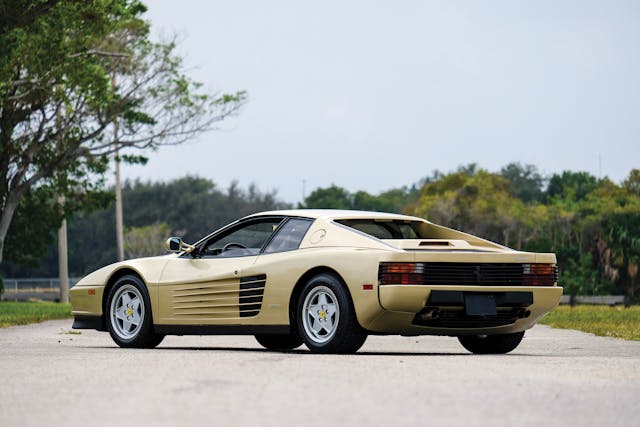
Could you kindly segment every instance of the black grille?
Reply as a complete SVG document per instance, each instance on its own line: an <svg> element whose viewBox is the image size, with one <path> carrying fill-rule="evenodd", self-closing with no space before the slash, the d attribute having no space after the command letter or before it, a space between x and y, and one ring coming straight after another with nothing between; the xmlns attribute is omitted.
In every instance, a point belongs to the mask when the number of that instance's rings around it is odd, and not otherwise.
<svg viewBox="0 0 640 427"><path fill-rule="evenodd" d="M266 281L266 275L259 275L257 276L245 277L240 279L239 306L240 317L250 317L255 316L260 312Z"/></svg>
<svg viewBox="0 0 640 427"><path fill-rule="evenodd" d="M504 263L459 263L439 262L415 263L415 272L406 274L410 284L435 285L515 286L527 286L531 285L542 286L553 286L558 280L557 266L548 266L549 273L531 273L531 267L540 264ZM403 283L403 277L399 274L392 271L395 263L381 263L379 270L379 280L381 284Z"/></svg>
<svg viewBox="0 0 640 427"><path fill-rule="evenodd" d="M494 285L521 285L523 281L523 268L522 264L478 264L456 263L426 263L423 282L426 285Z"/></svg>
<svg viewBox="0 0 640 427"><path fill-rule="evenodd" d="M439 311L436 318L423 317L419 314L415 316L413 324L421 326L448 328L479 328L503 326L513 324L519 319L525 317L525 311L521 309L514 309L507 311L499 312L495 315L489 316L472 316L466 315L464 310L456 311Z"/></svg>

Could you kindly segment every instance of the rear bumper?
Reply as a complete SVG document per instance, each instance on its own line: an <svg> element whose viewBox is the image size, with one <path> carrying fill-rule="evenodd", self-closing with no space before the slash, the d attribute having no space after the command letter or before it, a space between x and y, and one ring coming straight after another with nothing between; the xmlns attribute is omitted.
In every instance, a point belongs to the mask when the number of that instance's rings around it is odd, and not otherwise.
<svg viewBox="0 0 640 427"><path fill-rule="evenodd" d="M450 286L398 285L382 285L378 287L380 304L385 311L366 327L369 331L380 333L396 333L410 335L432 334L438 335L489 334L518 332L532 327L539 318L556 307L562 294L562 287L550 287ZM470 315L469 306L465 307L465 300L468 295L489 295L495 302L496 314Z"/></svg>

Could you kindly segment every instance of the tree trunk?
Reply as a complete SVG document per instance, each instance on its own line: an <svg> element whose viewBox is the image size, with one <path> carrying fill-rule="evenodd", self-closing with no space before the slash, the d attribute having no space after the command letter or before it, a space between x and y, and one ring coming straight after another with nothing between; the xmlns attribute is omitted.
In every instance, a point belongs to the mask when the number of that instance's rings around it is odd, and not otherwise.
<svg viewBox="0 0 640 427"><path fill-rule="evenodd" d="M636 283L636 279L638 275L639 269L639 268L638 264L634 263L629 263L628 266L628 274L630 278L629 295L631 299L633 299L635 295Z"/></svg>
<svg viewBox="0 0 640 427"><path fill-rule="evenodd" d="M12 220L13 216L18 205L19 199L22 191L11 190L7 194L0 218L0 263L2 262L3 258L4 243Z"/></svg>

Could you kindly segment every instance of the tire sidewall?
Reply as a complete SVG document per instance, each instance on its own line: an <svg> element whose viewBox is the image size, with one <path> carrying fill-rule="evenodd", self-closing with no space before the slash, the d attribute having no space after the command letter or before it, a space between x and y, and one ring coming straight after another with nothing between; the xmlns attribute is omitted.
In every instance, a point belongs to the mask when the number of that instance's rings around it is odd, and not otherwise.
<svg viewBox="0 0 640 427"><path fill-rule="evenodd" d="M284 335L274 334L256 334L255 338L257 342L268 350L277 351L290 351L302 345L303 343L302 339L296 334L288 334Z"/></svg>
<svg viewBox="0 0 640 427"><path fill-rule="evenodd" d="M143 283L137 276L127 275L118 279L109 292L105 309L106 323L107 328L113 340L121 347L145 347L149 341L149 337L153 334L153 324L150 300L146 286ZM134 286L139 291L142 298L142 304L144 304L144 314L142 320L142 324L135 335L128 339L122 337L117 334L112 323L111 307L114 297L121 288L126 285Z"/></svg>
<svg viewBox="0 0 640 427"><path fill-rule="evenodd" d="M459 337L460 343L469 351L475 354L506 354L518 347L524 337L524 331L521 332L483 336L463 336Z"/></svg>
<svg viewBox="0 0 640 427"><path fill-rule="evenodd" d="M337 278L329 274L321 274L314 277L304 285L297 299L296 312L296 323L299 335L302 339L304 343L311 351L325 353L339 351L339 343L344 340L345 329L349 328L348 322L355 322L355 312L352 307L351 301L345 288ZM321 343L313 340L307 333L304 326L304 302L307 296L318 287L325 287L331 290L336 298L335 302L338 306L339 314L339 320L334 334L328 341Z"/></svg>

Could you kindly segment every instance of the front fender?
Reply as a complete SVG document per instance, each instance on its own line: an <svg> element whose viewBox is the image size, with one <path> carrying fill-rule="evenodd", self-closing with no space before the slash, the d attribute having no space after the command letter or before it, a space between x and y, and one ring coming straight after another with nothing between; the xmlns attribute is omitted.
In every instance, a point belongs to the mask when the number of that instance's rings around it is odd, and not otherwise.
<svg viewBox="0 0 640 427"><path fill-rule="evenodd" d="M146 285L152 306L157 306L157 284L164 268L169 259L178 255L169 255L158 257L144 258L128 260L108 265L93 272L84 277L70 289L70 298L72 306L72 315L77 316L103 316L103 303L108 294L110 285L114 282L113 278L131 271L138 275Z"/></svg>

